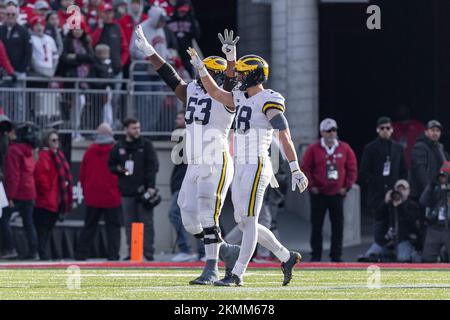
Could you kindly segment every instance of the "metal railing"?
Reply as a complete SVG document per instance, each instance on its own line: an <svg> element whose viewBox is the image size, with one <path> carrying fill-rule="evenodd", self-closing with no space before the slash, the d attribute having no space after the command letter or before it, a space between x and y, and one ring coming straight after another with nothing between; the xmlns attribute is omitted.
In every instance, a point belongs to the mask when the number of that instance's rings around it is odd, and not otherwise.
<svg viewBox="0 0 450 320"><path fill-rule="evenodd" d="M53 77L55 78L28 77L15 83L4 79L0 83L0 104L6 115L16 122L31 121L43 129L50 127L57 123L60 132L72 132L75 137L81 134L93 134L100 123L105 122L109 123L115 131L122 131L121 123L126 117L133 116L140 120L143 133L150 135L166 136L170 135L174 128L174 121L177 112L182 106L173 93L159 78L156 73L141 74L131 68L130 79L67 78ZM138 64L132 64L133 68ZM146 79L150 81L142 81Z"/></svg>

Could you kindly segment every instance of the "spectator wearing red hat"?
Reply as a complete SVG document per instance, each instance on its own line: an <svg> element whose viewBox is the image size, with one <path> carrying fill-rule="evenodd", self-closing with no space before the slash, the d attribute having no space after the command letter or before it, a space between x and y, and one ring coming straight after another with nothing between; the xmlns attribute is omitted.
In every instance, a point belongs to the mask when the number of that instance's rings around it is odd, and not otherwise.
<svg viewBox="0 0 450 320"><path fill-rule="evenodd" d="M32 72L34 76L52 77L54 76L59 59L58 52L54 39L50 36L44 33L46 22L44 17L38 16L34 16L31 21L32 33L31 31L32 53ZM46 82L44 86L48 86Z"/></svg>
<svg viewBox="0 0 450 320"><path fill-rule="evenodd" d="M92 41L94 48L99 44L106 44L110 49L110 57L115 79L119 80L123 78L123 69L129 58L129 50L126 36L121 26L115 19L112 5L108 4L105 4L99 7L100 17L98 28L92 34ZM113 109L114 127L121 127L121 121L119 113L120 109L119 101L120 95L113 95L112 103ZM113 89L120 90L122 84L118 81Z"/></svg>
<svg viewBox="0 0 450 320"><path fill-rule="evenodd" d="M79 179L82 185L86 206L86 214L85 223L79 239L79 245L76 251L76 258L80 260L84 260L88 257L89 249L94 239L99 220L103 216L105 220L106 224L108 251L108 260L119 260L121 216L121 201L118 181L118 177L110 172L108 165L109 154L115 143L111 127L103 122L98 128L96 137L94 143L89 146L83 158L81 163Z"/></svg>
<svg viewBox="0 0 450 320"><path fill-rule="evenodd" d="M127 61L129 54L126 37L121 27L114 18L114 14L113 7L109 4L104 4L99 7L100 15L99 26L92 34L92 42L94 47L100 43L108 45L111 50L111 58L115 76L121 78L122 67Z"/></svg>

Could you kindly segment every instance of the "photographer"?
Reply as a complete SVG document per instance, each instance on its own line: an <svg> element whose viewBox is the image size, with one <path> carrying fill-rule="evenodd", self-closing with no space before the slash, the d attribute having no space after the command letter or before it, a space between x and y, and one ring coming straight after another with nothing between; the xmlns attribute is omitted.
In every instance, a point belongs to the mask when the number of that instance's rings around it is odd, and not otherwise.
<svg viewBox="0 0 450 320"><path fill-rule="evenodd" d="M409 184L406 180L400 180L396 182L393 190L389 190L386 194L384 203L376 210L375 235L375 241L363 257L358 260L361 262L365 261L374 262L381 260L384 262L391 262L395 261L402 262L419 262L420 258L417 252L418 241L420 234L420 208L418 204L409 198L410 189Z"/></svg>
<svg viewBox="0 0 450 320"><path fill-rule="evenodd" d="M450 185L449 181L450 173L450 162L446 161L444 164L436 180L427 186L421 196L420 201L421 205L426 208L425 218L427 227L423 253L423 258L424 262L437 262L441 252L441 248L445 247L449 253L450 245L450 234L449 229L450 207Z"/></svg>
<svg viewBox="0 0 450 320"><path fill-rule="evenodd" d="M144 256L148 261L152 261L154 249L153 211L152 206L155 206L160 200L155 187L156 174L159 166L158 159L152 143L148 140L140 136L140 124L138 120L130 118L124 121L125 137L118 142L110 152L108 164L111 172L119 176L119 187L122 198L122 207L124 215L128 245L130 245L131 239L131 224L135 222L144 222Z"/></svg>

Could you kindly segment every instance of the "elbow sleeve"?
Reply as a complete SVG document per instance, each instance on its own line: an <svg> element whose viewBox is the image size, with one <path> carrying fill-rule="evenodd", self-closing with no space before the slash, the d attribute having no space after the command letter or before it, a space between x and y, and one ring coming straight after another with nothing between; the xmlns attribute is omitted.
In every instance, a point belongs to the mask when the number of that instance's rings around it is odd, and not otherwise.
<svg viewBox="0 0 450 320"><path fill-rule="evenodd" d="M175 91L176 87L181 84L182 80L173 67L166 62L162 66L162 67L157 70L157 72L161 77L166 84L174 91Z"/></svg>

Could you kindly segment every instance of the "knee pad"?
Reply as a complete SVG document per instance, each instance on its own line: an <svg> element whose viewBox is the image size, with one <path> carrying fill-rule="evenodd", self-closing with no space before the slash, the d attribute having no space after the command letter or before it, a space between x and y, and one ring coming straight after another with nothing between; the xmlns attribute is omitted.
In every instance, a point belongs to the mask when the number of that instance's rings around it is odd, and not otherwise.
<svg viewBox="0 0 450 320"><path fill-rule="evenodd" d="M205 245L209 244L218 243L222 242L223 240L221 236L221 232L219 227L217 226L212 226L214 227L205 228L203 229L204 235L204 243Z"/></svg>

